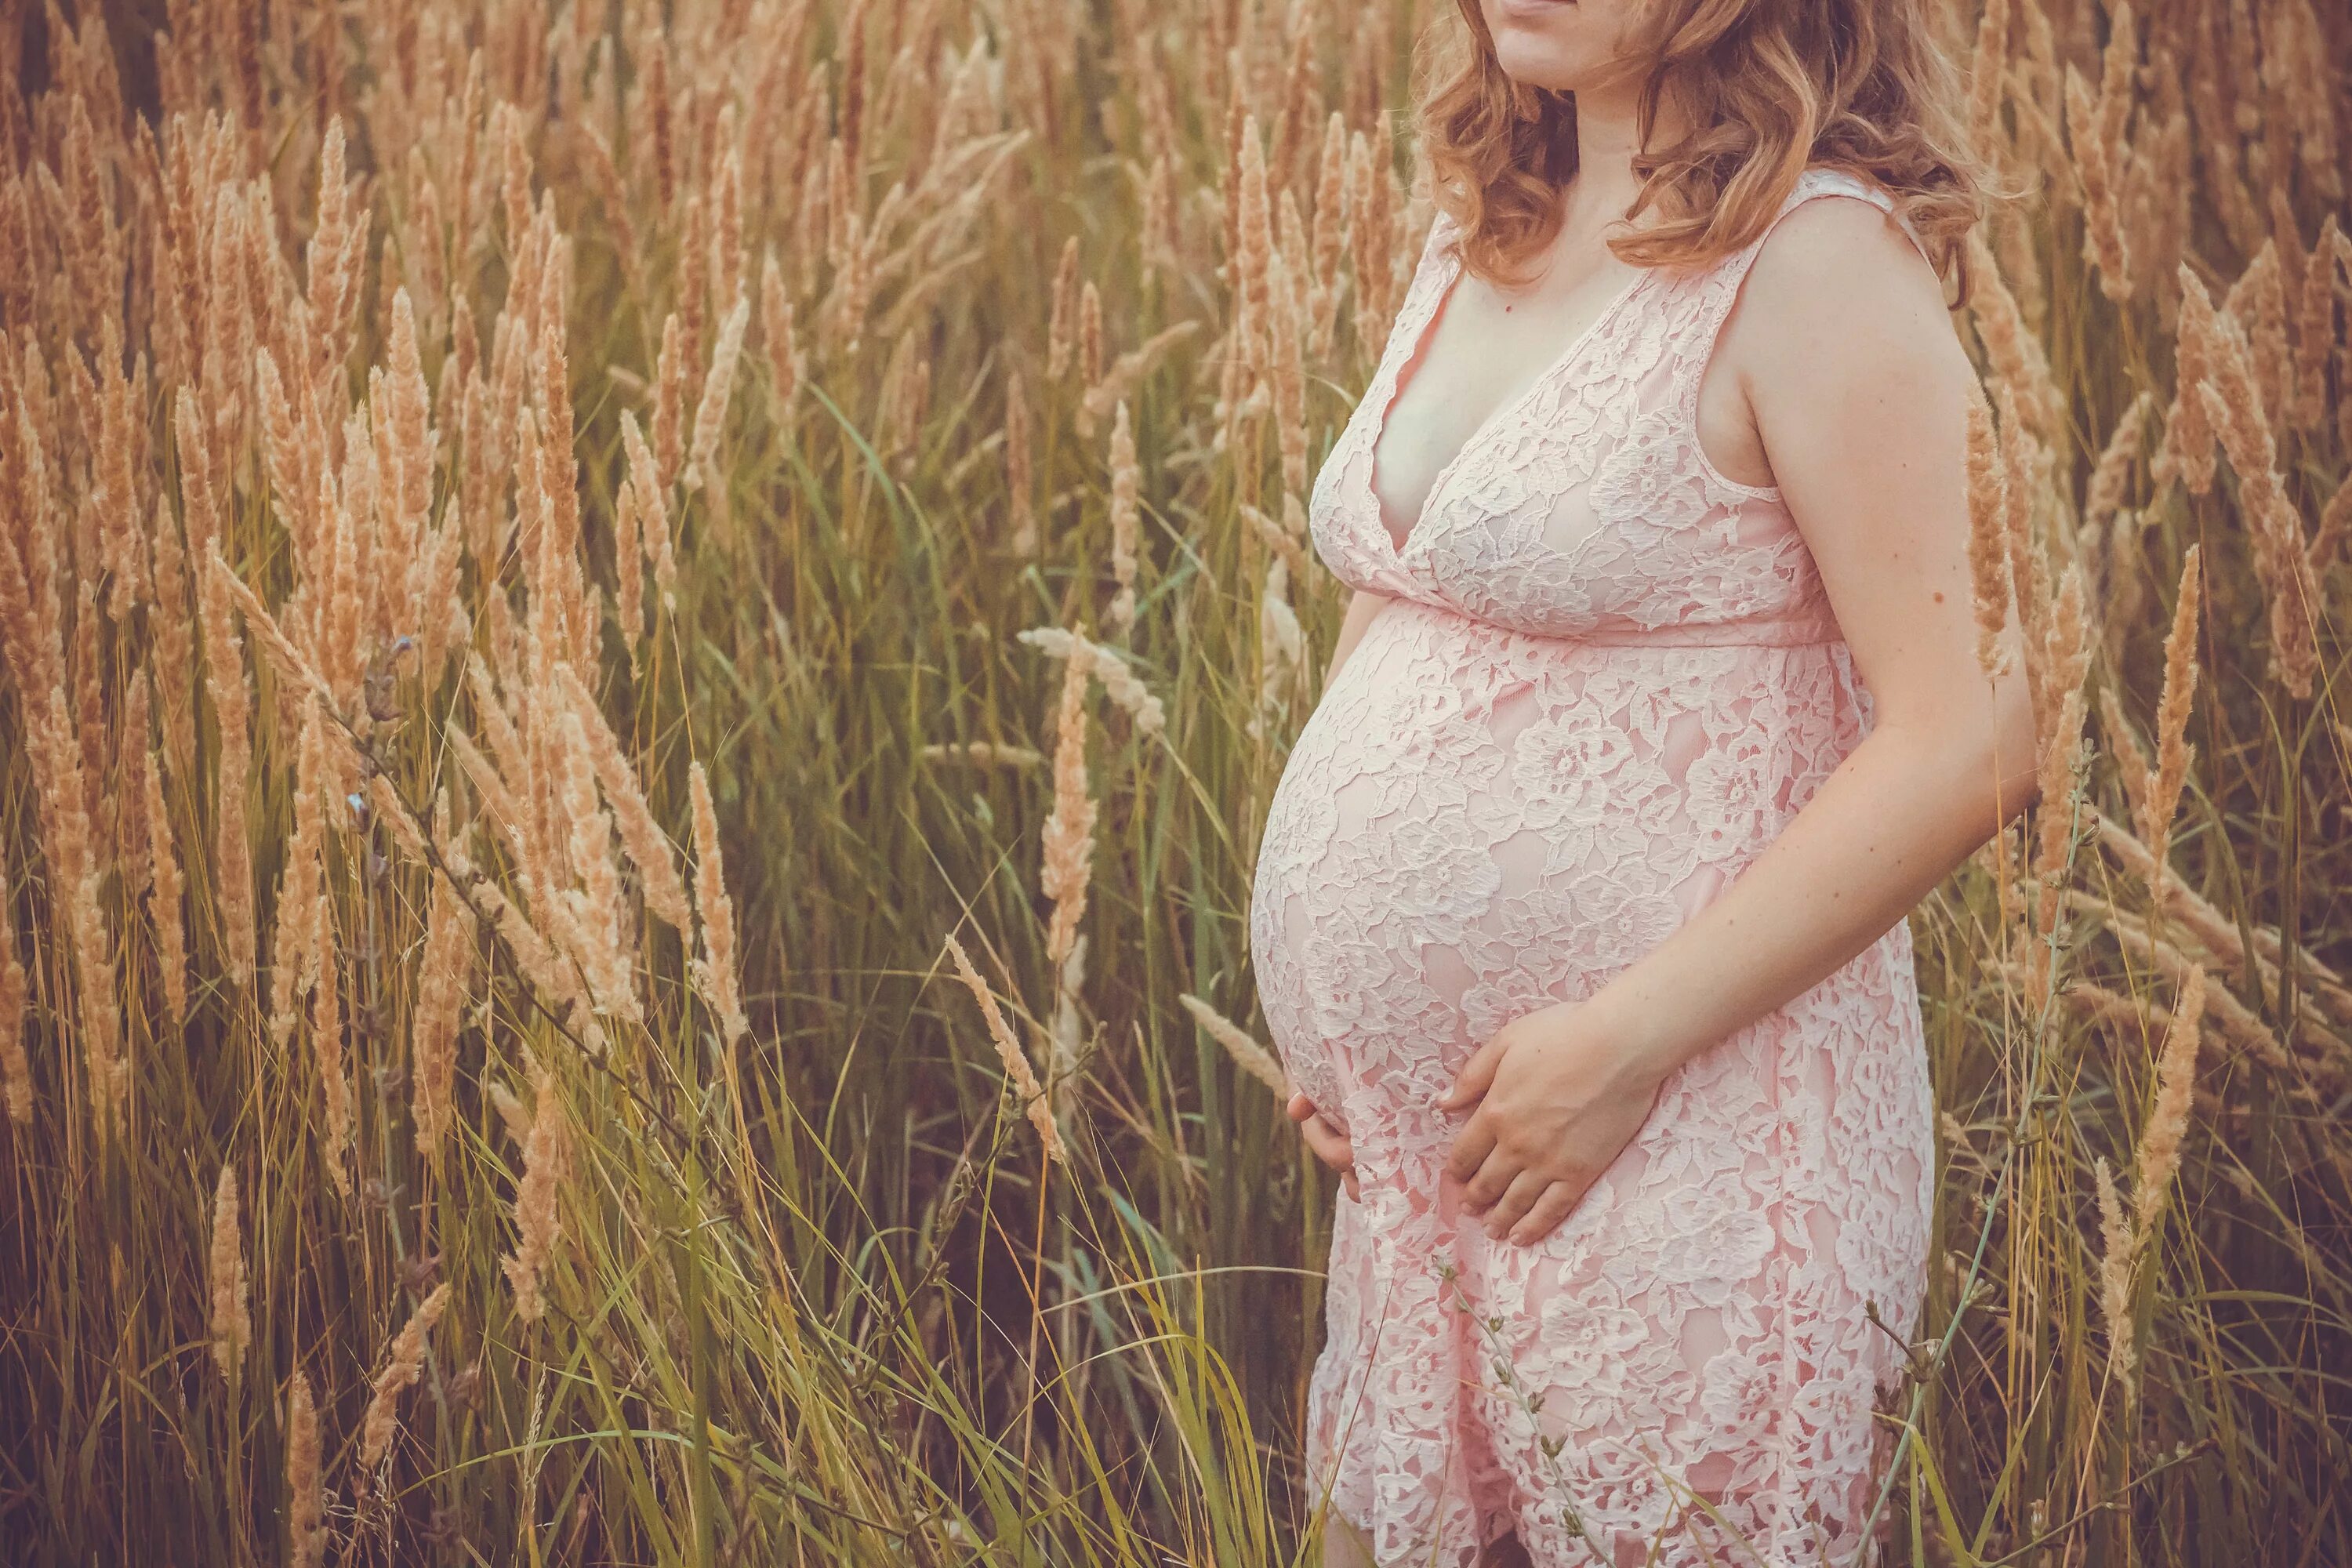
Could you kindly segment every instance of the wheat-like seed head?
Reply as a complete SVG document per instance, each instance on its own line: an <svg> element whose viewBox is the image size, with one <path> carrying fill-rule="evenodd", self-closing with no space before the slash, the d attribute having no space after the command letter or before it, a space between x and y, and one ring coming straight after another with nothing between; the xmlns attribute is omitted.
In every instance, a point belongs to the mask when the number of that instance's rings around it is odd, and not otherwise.
<svg viewBox="0 0 2352 1568"><path fill-rule="evenodd" d="M2011 595L2005 475L1990 409L1979 390L1968 404L1966 435L1968 496L1970 527L1968 556L1971 574L1972 606L1978 630L1977 654L1979 666L1990 678L2000 674L2007 665L2007 655L1997 643L2008 621Z"/></svg>
<svg viewBox="0 0 2352 1568"><path fill-rule="evenodd" d="M223 1165L215 1194L209 1247L210 1323L213 1355L224 1376L234 1382L253 1336L237 1189L233 1165Z"/></svg>
<svg viewBox="0 0 2352 1568"><path fill-rule="evenodd" d="M944 940L961 977L981 1006L989 1033L1007 1075L1023 1100L1024 1110L1039 1134L1048 1156L1056 1163L1066 1163L1067 1154L1043 1087L991 991L953 934L950 932Z"/></svg>
<svg viewBox="0 0 2352 1568"><path fill-rule="evenodd" d="M698 759L688 766L696 860L695 894L701 922L702 952L696 964L698 985L720 1025L724 1040L730 1047L749 1033L749 1023L742 1011L732 899L726 889L716 813L704 767Z"/></svg>
<svg viewBox="0 0 2352 1568"><path fill-rule="evenodd" d="M1119 588L1108 617L1112 625L1125 631L1134 623L1140 478L1128 403L1123 398L1117 404L1109 451L1110 488L1109 515L1113 573Z"/></svg>
<svg viewBox="0 0 2352 1568"><path fill-rule="evenodd" d="M383 1366L373 1382L373 1394L362 1422L361 1444L356 1458L356 1469L363 1479L373 1474L387 1455L395 1431L398 1396L420 1377L429 1335L446 1310L452 1287L443 1280L418 1304L393 1342Z"/></svg>
<svg viewBox="0 0 2352 1568"><path fill-rule="evenodd" d="M527 1321L539 1321L545 1314L544 1276L562 1235L558 1198L569 1164L569 1133L551 1068L534 1062L534 1103L523 1141L523 1174L517 1186L513 1210L519 1237L514 1252L501 1259L501 1268L513 1291L517 1314Z"/></svg>
<svg viewBox="0 0 2352 1568"><path fill-rule="evenodd" d="M2181 985L2158 1064L2158 1085L2155 1100L2140 1139L2134 1187L2133 1231L2144 1240L2162 1211L2165 1196L2180 1163L2181 1145L2187 1128L2209 981L2203 966L2190 966Z"/></svg>
<svg viewBox="0 0 2352 1568"><path fill-rule="evenodd" d="M2136 1387L2137 1360L2134 1321L2130 1310L2130 1292L2138 1241L2125 1215L2107 1159L2100 1154L2094 1164L2104 1247L2099 1265L2098 1300L2110 1333L2109 1371L2122 1381L2128 1397Z"/></svg>
<svg viewBox="0 0 2352 1568"><path fill-rule="evenodd" d="M1289 1080L1273 1053L1238 1025L1218 1012L1202 998L1184 993L1177 998L1201 1026L1223 1046L1241 1069L1265 1085L1278 1097L1286 1100L1291 1090Z"/></svg>

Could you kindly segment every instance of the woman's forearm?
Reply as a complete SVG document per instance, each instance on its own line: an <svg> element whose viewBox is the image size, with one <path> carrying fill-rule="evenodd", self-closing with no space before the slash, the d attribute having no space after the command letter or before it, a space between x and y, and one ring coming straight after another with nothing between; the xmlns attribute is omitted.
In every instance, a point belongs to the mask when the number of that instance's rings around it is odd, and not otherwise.
<svg viewBox="0 0 2352 1568"><path fill-rule="evenodd" d="M1602 1028L1662 1073L1797 996L1849 961L1901 920L1958 865L2032 800L2035 786L2029 745L2011 743L2021 755L1995 755L1992 742L1960 744L1925 727L1878 729L1854 749L1782 831L1717 898L1588 1001Z"/></svg>

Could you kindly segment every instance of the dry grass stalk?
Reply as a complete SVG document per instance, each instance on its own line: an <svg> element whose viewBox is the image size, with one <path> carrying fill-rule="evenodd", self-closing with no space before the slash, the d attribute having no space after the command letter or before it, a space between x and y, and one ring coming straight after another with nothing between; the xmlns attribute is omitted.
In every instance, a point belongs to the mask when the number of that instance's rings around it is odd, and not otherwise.
<svg viewBox="0 0 2352 1568"><path fill-rule="evenodd" d="M2180 1165L2182 1142L2187 1129L2208 987L2207 973L2200 965L2189 969L2172 1012L2172 1021L2159 1055L2156 1097L2139 1141L2134 1192L2135 1233L2144 1240L2162 1209L2165 1196Z"/></svg>
<svg viewBox="0 0 2352 1568"><path fill-rule="evenodd" d="M362 1478L371 1477L388 1454L395 1433L398 1397L420 1377L429 1335L444 1313L451 1290L450 1283L443 1281L418 1304L392 1343L383 1367L373 1381L373 1395L363 1419L356 1465Z"/></svg>
<svg viewBox="0 0 2352 1568"><path fill-rule="evenodd" d="M544 1278L562 1233L558 1197L570 1170L570 1134L551 1068L533 1061L534 1102L523 1144L523 1173L517 1185L512 1212L519 1235L515 1250L500 1261L513 1295L516 1311L525 1321L539 1321L545 1314Z"/></svg>
<svg viewBox="0 0 2352 1568"><path fill-rule="evenodd" d="M701 921L701 951L694 962L697 985L719 1023L725 1043L730 1047L750 1032L740 996L732 900L726 889L715 808L703 765L698 759L688 767L696 858L695 897Z"/></svg>
<svg viewBox="0 0 2352 1568"><path fill-rule="evenodd" d="M2320 234L2305 261L2296 296L2293 395L2287 410L2287 424L2306 435L2318 432L2324 424L2328 406L2327 368L2336 338L2333 327L2336 274L2339 268L2338 248L2345 239L2336 212L2326 214Z"/></svg>
<svg viewBox="0 0 2352 1568"><path fill-rule="evenodd" d="M991 1037L1009 1079L1023 1100L1024 1110L1038 1132L1047 1155L1056 1163L1066 1164L1069 1158L1044 1089L987 984L978 973L961 945L951 932L944 940L962 980L980 1005Z"/></svg>
<svg viewBox="0 0 2352 1568"><path fill-rule="evenodd" d="M1221 1014L1200 997L1182 993L1177 999L1202 1028L1217 1040L1244 1071L1264 1084L1279 1098L1286 1100L1291 1091L1290 1082L1273 1053L1242 1027Z"/></svg>
<svg viewBox="0 0 2352 1568"><path fill-rule="evenodd" d="M1268 516L1257 507L1244 502L1237 510L1253 531L1286 566L1294 578L1312 580L1313 567L1307 551L1284 524ZM1287 519L1296 504L1296 497L1286 496L1284 510Z"/></svg>
<svg viewBox="0 0 2352 1568"><path fill-rule="evenodd" d="M2102 1153L2094 1163L2101 1224L2102 1251L2098 1269L2098 1301L2109 1331L2108 1373L2122 1382L2127 1399L2136 1397L2137 1353L2130 1300L2137 1242L2124 1212L2107 1158Z"/></svg>
<svg viewBox="0 0 2352 1568"><path fill-rule="evenodd" d="M2289 353L2282 257L2278 236L2267 239L2226 293L2220 314L2236 331L2229 335L2248 354L2264 419L2273 422L2284 410L2289 381ZM2290 223L2284 231L2288 245L2298 244Z"/></svg>
<svg viewBox="0 0 2352 1568"><path fill-rule="evenodd" d="M287 1522L289 1540L289 1568L320 1568L327 1543L325 1523L326 1498L320 1428L312 1390L307 1375L298 1368L291 1375L287 1400Z"/></svg>
<svg viewBox="0 0 2352 1568"><path fill-rule="evenodd" d="M148 882L145 889L149 919L154 933L156 961L161 974L168 1018L175 1027L184 1023L188 1013L187 959L183 908L185 878L163 789L161 756L134 734L131 743L141 750L140 805L146 818Z"/></svg>
<svg viewBox="0 0 2352 1568"><path fill-rule="evenodd" d="M637 777L618 740L580 676L567 664L557 667L563 692L578 720L594 773L612 808L624 847L638 872L646 906L683 934L691 934L692 913L669 840L654 817Z"/></svg>
<svg viewBox="0 0 2352 1568"><path fill-rule="evenodd" d="M2347 540L2352 540L2352 472L2348 472L2325 505L2306 552L2314 575L2323 575L2345 550ZM2352 363L2352 355L2347 355L2347 363Z"/></svg>
<svg viewBox="0 0 2352 1568"><path fill-rule="evenodd" d="M235 1382L252 1337L247 1268L244 1258L237 1185L232 1165L224 1164L217 1182L213 1206L208 1266L210 1294L209 1320L212 1353L225 1378Z"/></svg>
<svg viewBox="0 0 2352 1568"><path fill-rule="evenodd" d="M1974 614L1978 630L1977 657L1988 678L1999 676L2008 667L2008 655L1998 642L2008 621L2011 593L2004 472L1990 409L1980 391L1969 402L1967 413L1967 472L1970 531L1969 550Z"/></svg>
<svg viewBox="0 0 2352 1568"><path fill-rule="evenodd" d="M2014 386L2005 381L1998 386L1999 432L2003 461L2003 529L2011 586L2023 638L2023 665L2037 735L2048 736L2053 726L2057 697L2047 665L2046 651L2051 632L2051 598L2046 564L2033 535L2033 498L2038 492L2039 446L2023 424Z"/></svg>
<svg viewBox="0 0 2352 1568"><path fill-rule="evenodd" d="M2151 395L2142 390L2117 419L2085 485L2082 521L2086 530L2102 527L2121 511L2133 468L2139 457L2154 404Z"/></svg>
<svg viewBox="0 0 2352 1568"><path fill-rule="evenodd" d="M166 500L157 495L150 540L154 590L149 618L159 707L167 752L176 773L184 777L195 759L194 695L197 663L184 553L178 524Z"/></svg>
<svg viewBox="0 0 2352 1568"><path fill-rule="evenodd" d="M1103 685L1107 695L1134 719L1138 733L1152 736L1165 732L1165 709L1116 650L1088 639L1082 634L1059 627L1041 626L1023 629L1014 638L1055 658L1079 659Z"/></svg>
<svg viewBox="0 0 2352 1568"><path fill-rule="evenodd" d="M655 563L656 581L666 606L675 608L676 563L667 500L667 485L660 476L656 456L647 447L633 411L622 410L620 421L628 468L628 484L635 496L638 520L646 537L647 551Z"/></svg>
<svg viewBox="0 0 2352 1568"><path fill-rule="evenodd" d="M1005 394L1004 438L1005 471L1012 530L1007 543L1016 553L1028 554L1036 549L1037 536L1029 433L1029 418L1024 388L1017 368L1008 374Z"/></svg>
<svg viewBox="0 0 2352 1568"><path fill-rule="evenodd" d="M2033 333L1996 257L1979 232L1971 231L1967 243L1974 287L1969 310L1996 384L2011 389L2036 436L2045 442L2067 427L2066 403L2055 382L2040 339Z"/></svg>
<svg viewBox="0 0 2352 1568"><path fill-rule="evenodd" d="M688 491L701 489L707 481L716 484L721 482L715 466L719 440L724 426L734 377L750 314L749 296L738 293L721 325L694 416L692 441L683 480Z"/></svg>
<svg viewBox="0 0 2352 1568"><path fill-rule="evenodd" d="M1305 408L1306 374L1303 358L1305 320L1293 287L1296 272L1289 251L1276 251L1270 259L1271 305L1267 319L1272 399L1285 493L1298 494L1307 489L1307 436Z"/></svg>
<svg viewBox="0 0 2352 1568"><path fill-rule="evenodd" d="M33 727L32 752L52 876L63 908L61 918L72 953L76 1012L93 1117L102 1140L123 1131L129 1083L115 958L100 897L102 873L89 809L89 787L62 689L52 687L48 701L26 714Z"/></svg>
<svg viewBox="0 0 2352 1568"><path fill-rule="evenodd" d="M2145 923L2106 901L2077 892L2068 894L2067 907L2096 917L2127 955L2156 969L2177 986L2186 986L2189 971L2199 966L2194 959L2167 940L2151 932ZM2207 1009L2225 1037L2291 1078L2298 1073L2297 1060L2265 1024L2224 987L2211 987L2206 993Z"/></svg>
<svg viewBox="0 0 2352 1568"><path fill-rule="evenodd" d="M468 904L442 879L435 879L412 1025L413 1115L416 1148L428 1158L438 1158L453 1115L458 1035L475 953L476 919Z"/></svg>
<svg viewBox="0 0 2352 1568"><path fill-rule="evenodd" d="M2275 926L2250 923L2251 943L2237 923L2188 885L2176 871L2167 866L2161 875L2149 848L2123 826L2095 813L2091 819L2104 847L2115 855L2126 871L2159 889L2158 906L2168 920L2179 922L2179 934L2193 940L2231 978L2276 993L2280 985L2284 947ZM2339 1026L2352 1026L2352 989L2347 989L2341 975L2309 952L2297 952L2298 981L2311 1000ZM2312 1037L2316 1027L2307 1016L2301 1021L2302 1036L2319 1047L2328 1044Z"/></svg>
<svg viewBox="0 0 2352 1568"><path fill-rule="evenodd" d="M794 307L782 272L772 251L764 258L761 279L761 331L771 372L775 417L779 425L789 428L806 369L798 342Z"/></svg>
<svg viewBox="0 0 2352 1568"><path fill-rule="evenodd" d="M282 676L298 690L307 691L330 707L337 707L332 690L322 675L284 633L282 627L249 587L237 578L215 547L205 559L205 571L222 579L220 591L236 605L260 640L263 649Z"/></svg>
<svg viewBox="0 0 2352 1568"><path fill-rule="evenodd" d="M378 772L368 778L365 795L374 821L380 822L411 861L419 865L430 865L430 857L422 828L406 808L389 777Z"/></svg>
<svg viewBox="0 0 2352 1568"><path fill-rule="evenodd" d="M576 710L565 710L554 718L562 813L569 828L569 859L580 886L562 889L555 902L567 918L559 924L600 1010L639 1023L644 1016L636 993L632 951L615 859L615 834L611 816L598 800L591 746Z"/></svg>
<svg viewBox="0 0 2352 1568"><path fill-rule="evenodd" d="M1055 975L1052 1017L1045 1032L1045 1047L1054 1086L1052 1096L1057 1116L1074 1108L1078 1082L1079 1049L1084 1031L1079 1001L1083 992L1087 933L1076 934Z"/></svg>
<svg viewBox="0 0 2352 1568"><path fill-rule="evenodd" d="M656 465L656 483L663 490L677 479L683 457L682 427L684 383L688 350L678 317L673 312L665 319L655 378L656 398L650 431Z"/></svg>
<svg viewBox="0 0 2352 1568"><path fill-rule="evenodd" d="M2010 47L2009 37L2012 0L1988 0L1979 18L1975 47L1970 58L1968 121L1970 143L1979 155L1990 158L1994 154Z"/></svg>
<svg viewBox="0 0 2352 1568"><path fill-rule="evenodd" d="M1234 304L1234 348L1255 380L1263 381L1270 371L1270 315L1274 280L1271 275L1274 237L1267 174L1257 121L1251 115L1243 125L1238 186L1232 198L1238 202L1237 249L1231 283Z"/></svg>
<svg viewBox="0 0 2352 1568"><path fill-rule="evenodd" d="M2137 39L2130 5L2121 3L2112 11L2100 84L2095 100L2082 76L2068 66L2064 84L2067 127L2084 199L2084 260L2097 268L2102 293L2119 305L2131 298L2133 288L2120 200L2126 153L2124 133L2130 109Z"/></svg>
<svg viewBox="0 0 2352 1568"><path fill-rule="evenodd" d="M311 1041L323 1106L323 1155L338 1194L349 1200L352 1188L348 1154L352 1134L352 1098L344 1066L343 1014L340 987L341 978L331 896L322 888L318 891L312 939L316 951L315 978L311 986Z"/></svg>
<svg viewBox="0 0 2352 1568"><path fill-rule="evenodd" d="M2199 389L2210 374L2219 335L2218 321L2202 281L2185 261L2176 269L2181 301L2178 319L2175 395L2167 413L2164 442L2154 467L2159 480L2176 476L2193 496L2210 493L2215 471L2213 426Z"/></svg>
<svg viewBox="0 0 2352 1568"><path fill-rule="evenodd" d="M207 691L215 709L219 740L215 761L215 825L214 884L226 969L233 984L242 987L254 976L257 933L253 868L246 807L250 756L250 698L239 639L234 628L227 571L206 571L203 575L199 602L205 648Z"/></svg>
<svg viewBox="0 0 2352 1568"><path fill-rule="evenodd" d="M1093 644L1074 637L1066 665L1057 710L1054 804L1043 831L1041 889L1054 902L1046 948L1048 963L1058 968L1068 953L1087 902L1097 807L1088 791L1086 757L1085 696Z"/></svg>
<svg viewBox="0 0 2352 1568"><path fill-rule="evenodd" d="M2315 620L2321 600L2306 547L2301 516L2281 485L2272 433L2252 383L2251 363L2243 342L2224 332L2211 378L2199 388L2207 413L2239 479L2239 505L2246 524L2255 568L2268 595L2273 673L2298 700L2309 698L2319 662Z"/></svg>
<svg viewBox="0 0 2352 1568"><path fill-rule="evenodd" d="M1118 355L1108 370L1082 394L1079 414L1082 432L1090 431L1094 422L1110 414L1122 398L1132 398L1146 375L1164 360L1171 351L1200 331L1202 323L1189 320L1176 323L1152 335L1136 347Z"/></svg>
<svg viewBox="0 0 2352 1568"><path fill-rule="evenodd" d="M1105 374L1104 341L1100 294L1093 279L1086 279L1080 290L1076 353L1080 386L1090 388L1099 384ZM1093 435L1087 423L1087 404L1082 396L1079 413L1079 434L1083 438Z"/></svg>
<svg viewBox="0 0 2352 1568"><path fill-rule="evenodd" d="M317 926L323 909L325 804L328 794L323 725L320 706L315 700L302 703L303 721L298 749L292 829L287 844L277 903L278 924L273 935L267 1009L272 1040L282 1050L295 1028L299 1001L315 982L321 936Z"/></svg>
<svg viewBox="0 0 2352 1568"><path fill-rule="evenodd" d="M1287 564L1279 554L1271 559L1260 601L1260 635L1263 668L1253 734L1262 731L1264 718L1278 710L1286 692L1302 683L1307 666L1307 646L1304 631L1290 603Z"/></svg>
<svg viewBox="0 0 2352 1568"><path fill-rule="evenodd" d="M1074 234L1065 241L1055 270L1051 297L1046 377L1049 382L1060 382L1068 372L1076 338L1078 284L1078 239Z"/></svg>
<svg viewBox="0 0 2352 1568"><path fill-rule="evenodd" d="M2164 681L2158 713L2156 766L2143 815L2137 824L2154 860L2160 867L2168 862L2170 834L2195 750L2185 736L2199 671L2196 651L2201 598L2201 545L2191 545L2185 555L2173 622L2165 644Z"/></svg>
<svg viewBox="0 0 2352 1568"><path fill-rule="evenodd" d="M2153 790L2153 773L2147 755L2131 730L2113 684L2104 684L2099 688L2098 703L2110 754L2114 759L2135 820L2141 818Z"/></svg>
<svg viewBox="0 0 2352 1568"><path fill-rule="evenodd" d="M1106 619L1122 632L1133 628L1136 606L1135 586L1140 477L1128 404L1123 398L1118 403L1110 442L1110 494L1109 513L1113 572L1119 587Z"/></svg>
<svg viewBox="0 0 2352 1568"><path fill-rule="evenodd" d="M2194 1089L2196 1062L2207 994L2207 978L2201 966L2186 969L2158 1059L2155 1100L2138 1142L2131 1213L2126 1214L2105 1156L2098 1157L2095 1166L2103 1244L2099 1273L2099 1300L2110 1334L2109 1371L2122 1381L2129 1398L2137 1394L2137 1347L2130 1302L2137 1264L2147 1247L2179 1166Z"/></svg>
<svg viewBox="0 0 2352 1568"><path fill-rule="evenodd" d="M0 882L0 1097L4 1097L9 1119L21 1128L31 1125L34 1092L30 1062L26 1046L28 975L18 957L9 889Z"/></svg>
<svg viewBox="0 0 2352 1568"><path fill-rule="evenodd" d="M919 754L927 761L961 760L979 765L1032 769L1045 766L1047 760L1045 754L1032 748L983 742L929 743L920 748Z"/></svg>

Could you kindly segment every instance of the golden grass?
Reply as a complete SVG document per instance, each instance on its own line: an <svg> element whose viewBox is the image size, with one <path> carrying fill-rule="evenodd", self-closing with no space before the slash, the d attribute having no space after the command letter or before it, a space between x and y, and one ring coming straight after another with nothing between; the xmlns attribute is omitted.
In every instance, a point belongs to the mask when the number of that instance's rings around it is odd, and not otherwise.
<svg viewBox="0 0 2352 1568"><path fill-rule="evenodd" d="M173 1L160 14L77 4L0 34L0 1539L27 1561L220 1563L1291 1563L1313 1560L1323 1505L1297 1461L1332 1182L1301 1150L1252 1009L1244 915L1258 826L1343 604L1306 535L1307 487L1380 353L1432 209L1397 110L1436 1L701 0L222 7ZM2343 708L2352 441L2344 177L2352 20L2314 1L1939 5L1987 153L2019 190L1971 240L1981 286L1958 321L1990 388L1969 430L1975 589L1987 659L2021 659L2036 698L2044 801L1915 917L1945 1145L1929 1293L1880 1503L1892 1560L1940 1564L2352 1561L2341 1369L2350 1363L2352 729Z"/></svg>

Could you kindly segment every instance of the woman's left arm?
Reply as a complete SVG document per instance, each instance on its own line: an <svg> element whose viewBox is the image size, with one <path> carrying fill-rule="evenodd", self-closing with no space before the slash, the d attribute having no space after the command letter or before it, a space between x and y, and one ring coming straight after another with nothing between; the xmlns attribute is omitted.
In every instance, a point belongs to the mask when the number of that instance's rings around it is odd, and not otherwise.
<svg viewBox="0 0 2352 1568"><path fill-rule="evenodd" d="M1808 202L1783 218L1755 259L1717 365L1741 387L1777 483L1812 554L1874 708L1874 726L1777 837L1714 901L1588 999L1519 1016L1480 1046L1443 1105L1469 1114L1448 1162L1469 1211L1486 1215L1488 1235L1529 1245L1556 1228L1648 1118L1664 1079L1680 1063L1801 994L1871 945L2034 796L2035 742L2011 622L2009 673L1990 681L1978 662L1968 549L1965 421L1976 375L1958 341L1933 271L1890 219L1858 199Z"/></svg>

